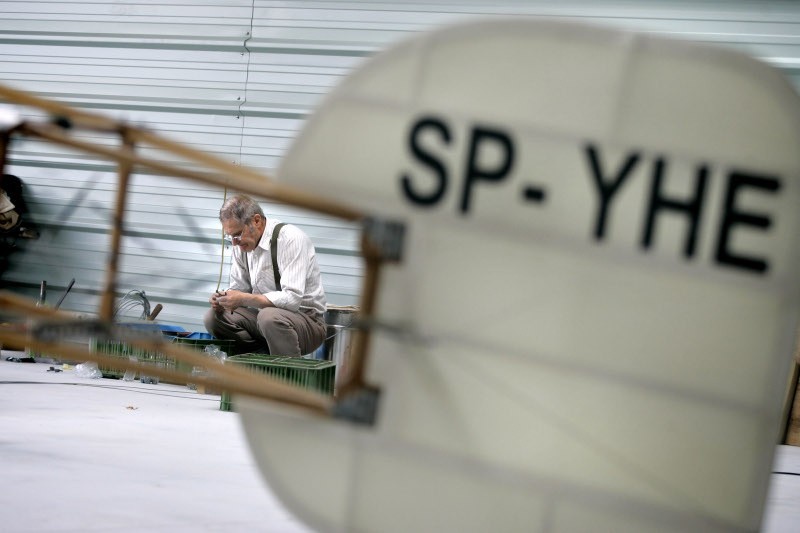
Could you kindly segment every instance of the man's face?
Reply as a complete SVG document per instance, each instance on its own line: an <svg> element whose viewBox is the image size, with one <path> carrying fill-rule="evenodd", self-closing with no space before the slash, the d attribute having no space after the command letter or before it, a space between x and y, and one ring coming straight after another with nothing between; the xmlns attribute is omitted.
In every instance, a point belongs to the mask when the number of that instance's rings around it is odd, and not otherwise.
<svg viewBox="0 0 800 533"><path fill-rule="evenodd" d="M265 220L260 215L256 214L246 224L242 224L234 220L227 220L222 223L224 233L233 244L240 247L241 251L248 252L253 251L260 241L265 225Z"/></svg>

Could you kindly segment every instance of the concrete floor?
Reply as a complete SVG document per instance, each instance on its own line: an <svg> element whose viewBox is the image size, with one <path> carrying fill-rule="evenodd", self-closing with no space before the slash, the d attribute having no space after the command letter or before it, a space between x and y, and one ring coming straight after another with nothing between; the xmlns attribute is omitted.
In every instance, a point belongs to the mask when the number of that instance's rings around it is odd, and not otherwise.
<svg viewBox="0 0 800 533"><path fill-rule="evenodd" d="M263 481L250 454L237 414L219 411L219 396L199 394L183 386L82 378L71 372L47 372L51 365L6 362L7 355L20 355L3 350L0 365L0 528L3 532L76 532L109 531L188 532L250 532L301 533L309 531L285 510Z"/></svg>
<svg viewBox="0 0 800 533"><path fill-rule="evenodd" d="M237 414L219 411L219 396L199 394L182 386L77 377L74 372L49 372L50 364L8 363L5 358L13 353L3 350L0 365L0 528L5 532L46 532L139 531L179 533L248 531L278 533L301 533L310 531L286 511L261 478L248 449ZM800 530L800 447L778 446L763 530L768 533L795 533ZM309 498L326 496L312 493Z"/></svg>

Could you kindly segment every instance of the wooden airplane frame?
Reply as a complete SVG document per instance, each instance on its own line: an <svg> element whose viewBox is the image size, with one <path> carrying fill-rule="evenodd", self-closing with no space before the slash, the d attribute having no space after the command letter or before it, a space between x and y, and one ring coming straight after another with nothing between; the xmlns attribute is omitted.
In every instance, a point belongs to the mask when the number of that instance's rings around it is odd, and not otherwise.
<svg viewBox="0 0 800 533"><path fill-rule="evenodd" d="M90 322L96 332L121 338L136 348L163 353L179 361L193 365L210 367L210 377L192 377L193 381L212 387L222 386L232 393L270 399L301 406L322 414L330 414L335 405L331 398L287 384L276 379L216 363L180 346L137 335L114 324L113 312L117 291L117 276L126 200L131 175L138 166L161 174L207 183L360 223L366 229L361 240L361 253L367 263L360 310L361 318L368 318L372 309L381 266L385 259L381 251L382 244L369 238L369 231L379 223L358 210L274 181L268 176L251 169L233 164L131 124L74 108L5 86L0 86L0 99L19 106L34 108L50 116L51 120L42 122L20 121L0 132L0 168L5 168L10 143L14 136L34 137L114 161L118 164L118 179L105 280L98 307L97 320ZM155 367L59 341L59 331L86 330L90 324L85 319L78 322L70 313L37 306L34 301L0 290L0 305L13 312L47 323L55 335L36 335L37 327L27 333L11 330L0 330L0 341L15 345L23 345L42 353L52 353L71 360L84 360L133 371L142 371L166 379L185 379L185 375L169 368ZM337 395L340 400L357 391L375 391L364 383L364 369L369 339L369 329L357 328L347 374L342 379ZM120 142L119 147L111 147L75 138L74 132L95 131L117 136ZM195 166L191 168L137 155L136 150L141 147L154 148Z"/></svg>

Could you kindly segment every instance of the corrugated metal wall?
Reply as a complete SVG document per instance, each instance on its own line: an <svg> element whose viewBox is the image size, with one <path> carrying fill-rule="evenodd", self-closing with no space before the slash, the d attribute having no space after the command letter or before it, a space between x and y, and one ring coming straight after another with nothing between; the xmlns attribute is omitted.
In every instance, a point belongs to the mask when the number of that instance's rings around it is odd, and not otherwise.
<svg viewBox="0 0 800 533"><path fill-rule="evenodd" d="M800 86L800 2L670 1L651 2L591 1L544 2L440 1L434 4L389 2L182 0L137 2L107 1L28 1L0 1L0 80L14 87L135 122L223 158L271 173L305 120L324 95L365 58L401 38L439 25L478 16L532 15L613 24L740 48L781 68ZM24 179L32 220L42 232L40 240L22 242L1 282L13 291L35 297L41 280L48 280L52 302L72 277L77 281L63 308L92 313L102 284L116 177L114 166L91 156L24 139L13 146L9 171ZM216 188L145 174L135 176L129 201L120 290L144 289L152 305L165 305L159 320L198 330L208 294L221 282L226 286L228 254L224 258L216 214L225 192ZM269 214L300 226L311 235L319 251L326 290L332 304L357 304L361 274L355 228L334 219L265 202Z"/></svg>

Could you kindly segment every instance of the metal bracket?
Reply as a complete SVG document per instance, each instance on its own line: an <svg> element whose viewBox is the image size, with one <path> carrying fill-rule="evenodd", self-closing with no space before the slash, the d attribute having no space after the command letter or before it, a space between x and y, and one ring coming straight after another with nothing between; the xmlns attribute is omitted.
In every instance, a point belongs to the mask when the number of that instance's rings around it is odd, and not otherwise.
<svg viewBox="0 0 800 533"><path fill-rule="evenodd" d="M363 234L371 246L380 253L381 258L387 261L397 262L401 260L404 242L405 230L405 224L401 222L381 219L373 217L368 217L363 220Z"/></svg>
<svg viewBox="0 0 800 533"><path fill-rule="evenodd" d="M334 406L332 412L333 417L364 425L374 425L377 413L380 390L376 387L364 387L348 393L338 400Z"/></svg>

